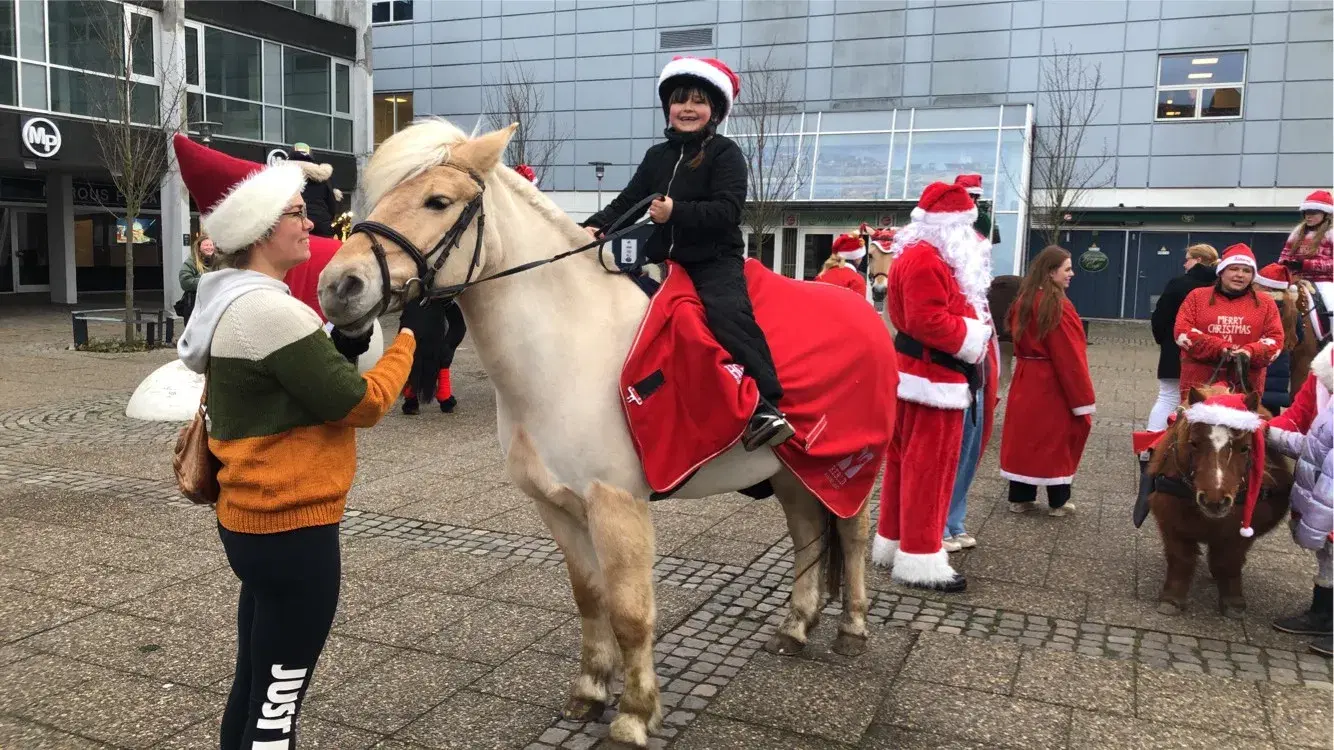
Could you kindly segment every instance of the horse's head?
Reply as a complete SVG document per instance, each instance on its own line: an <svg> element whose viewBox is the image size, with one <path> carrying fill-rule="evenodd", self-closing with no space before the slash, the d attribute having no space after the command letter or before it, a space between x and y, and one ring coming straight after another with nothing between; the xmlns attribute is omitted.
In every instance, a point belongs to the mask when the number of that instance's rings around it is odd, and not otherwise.
<svg viewBox="0 0 1334 750"><path fill-rule="evenodd" d="M883 299L887 291L888 274L892 259L890 249L894 235L893 229L875 230L868 245L869 256L867 270L872 282L872 290L875 300Z"/></svg>
<svg viewBox="0 0 1334 750"><path fill-rule="evenodd" d="M368 162L361 181L367 220L350 235L319 277L319 298L326 317L337 326L354 334L366 330L377 316L397 309L428 288L448 287L482 275L483 270L499 262L499 245L478 234L486 187L517 125L471 139L447 121L426 118L385 139Z"/></svg>
<svg viewBox="0 0 1334 750"><path fill-rule="evenodd" d="M1252 392L1244 396L1244 410L1204 402L1212 397L1229 395L1231 391L1222 387L1191 388L1188 398L1188 407L1176 426L1175 462L1194 487L1194 500L1200 512L1210 519L1220 519L1228 515L1234 507L1244 503L1249 472L1255 457L1251 455L1256 433L1263 420L1259 407L1259 394Z"/></svg>

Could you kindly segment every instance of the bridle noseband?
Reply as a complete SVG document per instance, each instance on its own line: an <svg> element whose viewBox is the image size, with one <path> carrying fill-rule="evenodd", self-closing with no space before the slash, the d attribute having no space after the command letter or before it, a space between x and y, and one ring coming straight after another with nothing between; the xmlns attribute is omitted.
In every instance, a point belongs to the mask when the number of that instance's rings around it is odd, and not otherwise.
<svg viewBox="0 0 1334 750"><path fill-rule="evenodd" d="M485 212L483 206L485 183L474 171L448 163L442 165L465 173L476 185L479 191L465 206L462 213L429 252L424 253L410 240L394 229L382 223L368 220L357 223L351 228L349 236L362 232L368 237L381 274L382 295L377 317L387 311L392 294L407 294L415 281L421 289L421 296L427 300L451 300L469 286L479 265L485 225ZM477 221L477 231L473 255L464 283L438 288L434 286L435 275L443 266L475 217ZM386 252L379 240L380 236L393 242L412 258L417 268L417 275L398 288L392 286Z"/></svg>

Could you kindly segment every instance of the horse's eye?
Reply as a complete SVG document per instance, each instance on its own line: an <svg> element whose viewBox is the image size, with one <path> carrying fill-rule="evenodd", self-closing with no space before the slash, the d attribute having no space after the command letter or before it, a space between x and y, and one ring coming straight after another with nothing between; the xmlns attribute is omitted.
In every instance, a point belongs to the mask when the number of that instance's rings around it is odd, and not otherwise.
<svg viewBox="0 0 1334 750"><path fill-rule="evenodd" d="M1237 452L1242 453L1248 453L1250 450L1250 444L1242 444L1236 447Z"/></svg>
<svg viewBox="0 0 1334 750"><path fill-rule="evenodd" d="M432 196L427 198L424 204L426 208L435 211L445 211L449 203L441 196Z"/></svg>

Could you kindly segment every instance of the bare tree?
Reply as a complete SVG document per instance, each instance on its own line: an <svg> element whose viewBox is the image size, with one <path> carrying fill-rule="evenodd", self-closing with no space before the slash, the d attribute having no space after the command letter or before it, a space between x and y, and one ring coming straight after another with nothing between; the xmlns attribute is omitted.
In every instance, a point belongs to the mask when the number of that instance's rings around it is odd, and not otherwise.
<svg viewBox="0 0 1334 750"><path fill-rule="evenodd" d="M175 66L160 64L153 50L159 43L150 18L130 12L124 0L107 0L97 3L84 3L83 8L96 8L104 13L103 19L89 19L86 43L106 55L113 78L85 76L87 101L94 117L93 131L103 161L124 201L123 216L126 228L124 240L125 268L125 342L132 343L137 337L135 321L134 263L135 225L147 200L158 190L170 164L169 151L173 135L183 129L185 110L185 80L170 73ZM163 62L170 60L172 52L162 51Z"/></svg>
<svg viewBox="0 0 1334 750"><path fill-rule="evenodd" d="M543 179L551 168L560 148L570 138L571 128L560 125L548 105L542 85L536 82L528 67L520 63L506 63L500 80L484 87L483 109L487 124L495 130L516 122L520 125L505 151L505 162L510 165L526 164L534 170L536 184L542 184Z"/></svg>
<svg viewBox="0 0 1334 750"><path fill-rule="evenodd" d="M735 106L736 119L731 129L738 134L736 140L746 159L748 167L748 193L743 220L763 246L765 235L775 234L782 225L782 218L798 189L805 184L804 176L808 172L800 162L797 137L800 108L792 97L791 71L777 69L772 60L773 48L769 47L763 60L748 58L744 66L745 85L741 102ZM752 253L758 254L761 248L752 248Z"/></svg>
<svg viewBox="0 0 1334 750"><path fill-rule="evenodd" d="M1068 50L1043 59L1041 71L1041 94L1044 99L1044 120L1037 125L1033 146L1032 173L1033 199L1029 212L1035 224L1040 225L1048 244L1058 244L1060 234L1073 220L1073 214L1087 192L1110 184L1112 177L1105 169L1113 157L1104 143L1101 149L1091 155L1086 153L1084 144L1088 129L1101 110L1098 94L1104 84L1099 64L1087 65L1081 57Z"/></svg>

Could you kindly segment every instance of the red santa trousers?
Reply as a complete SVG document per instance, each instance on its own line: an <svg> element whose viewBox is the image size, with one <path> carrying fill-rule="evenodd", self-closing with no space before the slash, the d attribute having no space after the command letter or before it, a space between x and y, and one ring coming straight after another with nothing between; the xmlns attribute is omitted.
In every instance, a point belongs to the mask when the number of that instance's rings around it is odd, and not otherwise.
<svg viewBox="0 0 1334 750"><path fill-rule="evenodd" d="M956 575L941 544L961 450L965 411L938 408L901 400L897 410L894 433L889 448L882 490L878 528L873 555L876 563L887 564L892 560L894 579L910 583L942 583Z"/></svg>

